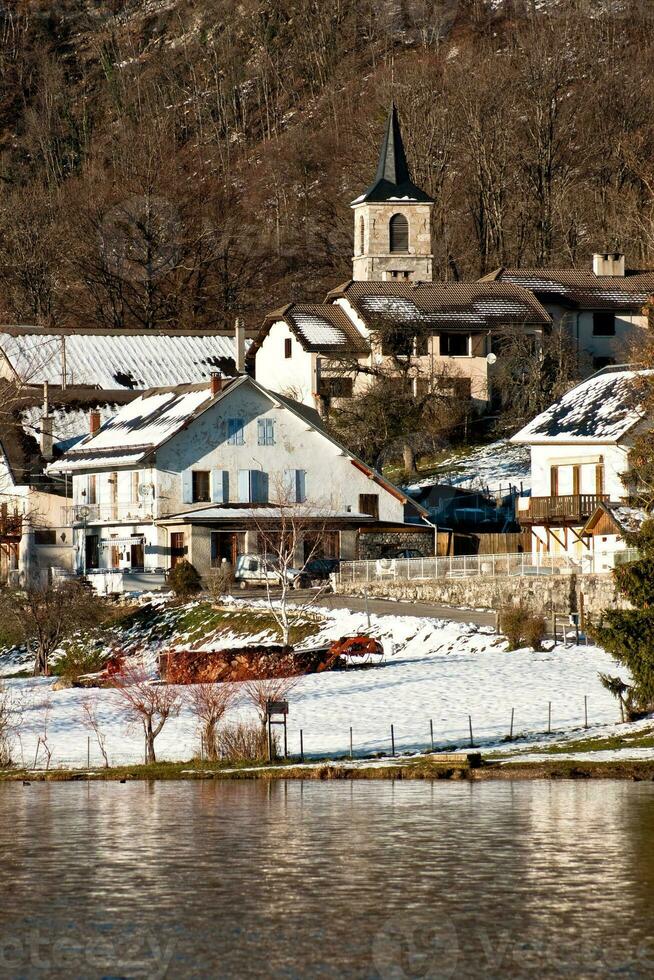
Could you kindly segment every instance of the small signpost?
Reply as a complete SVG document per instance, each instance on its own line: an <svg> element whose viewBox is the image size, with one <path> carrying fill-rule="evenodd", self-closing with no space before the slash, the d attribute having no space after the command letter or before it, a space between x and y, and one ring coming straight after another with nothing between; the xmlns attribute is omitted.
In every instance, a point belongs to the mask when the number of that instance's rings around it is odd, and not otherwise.
<svg viewBox="0 0 654 980"><path fill-rule="evenodd" d="M274 755L274 750L272 734L272 725L282 725L284 729L284 759L287 759L287 729L288 701L284 700L274 701L269 699L266 703L266 712L268 728L268 761L273 761Z"/></svg>

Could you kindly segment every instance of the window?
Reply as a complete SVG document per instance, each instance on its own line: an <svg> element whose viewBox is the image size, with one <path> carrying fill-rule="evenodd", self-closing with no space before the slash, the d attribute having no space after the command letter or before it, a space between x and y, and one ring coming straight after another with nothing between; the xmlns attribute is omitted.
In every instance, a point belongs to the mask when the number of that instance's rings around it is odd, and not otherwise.
<svg viewBox="0 0 654 980"><path fill-rule="evenodd" d="M390 253L408 253L409 249L409 226L407 218L401 214L396 214L391 217L389 224Z"/></svg>
<svg viewBox="0 0 654 980"><path fill-rule="evenodd" d="M56 529L42 528L40 529L36 529L34 533L34 544L41 546L52 546L56 545Z"/></svg>
<svg viewBox="0 0 654 980"><path fill-rule="evenodd" d="M192 472L192 502L210 502L211 498L210 491L210 475L209 471L200 471L196 470Z"/></svg>
<svg viewBox="0 0 654 980"><path fill-rule="evenodd" d="M88 504L97 504L97 476L94 474L88 477L88 482L86 502Z"/></svg>
<svg viewBox="0 0 654 980"><path fill-rule="evenodd" d="M554 497L558 496L559 490L559 470L558 466L552 466L550 469L550 495Z"/></svg>
<svg viewBox="0 0 654 980"><path fill-rule="evenodd" d="M359 494L359 512L378 520L379 518L379 494Z"/></svg>
<svg viewBox="0 0 654 980"><path fill-rule="evenodd" d="M284 471L283 482L284 488L288 502L301 503L305 502L306 498L306 471L293 469Z"/></svg>
<svg viewBox="0 0 654 980"><path fill-rule="evenodd" d="M572 466L572 494L577 497L581 491L581 466L577 464Z"/></svg>
<svg viewBox="0 0 654 980"><path fill-rule="evenodd" d="M259 470L238 470L238 496L239 502L260 503L268 503L268 491L269 483L268 474Z"/></svg>
<svg viewBox="0 0 654 980"><path fill-rule="evenodd" d="M615 336L615 312L608 310L602 310L593 312L593 336Z"/></svg>
<svg viewBox="0 0 654 980"><path fill-rule="evenodd" d="M390 277L394 279L399 279L408 280L411 275L411 270L390 270Z"/></svg>
<svg viewBox="0 0 654 980"><path fill-rule="evenodd" d="M228 443L231 445L244 445L244 423L242 419L234 418L227 419L228 431Z"/></svg>
<svg viewBox="0 0 654 980"><path fill-rule="evenodd" d="M353 379L346 377L321 377L319 384L319 393L322 398L347 398L352 397L353 391Z"/></svg>
<svg viewBox="0 0 654 980"><path fill-rule="evenodd" d="M450 333L442 333L440 336L440 352L441 356L461 357L468 356L469 352L469 341L470 339L468 334Z"/></svg>
<svg viewBox="0 0 654 980"><path fill-rule="evenodd" d="M381 337L382 354L387 355L392 355L398 357L407 357L411 355L413 347L413 338L407 331L400 327L391 327Z"/></svg>
<svg viewBox="0 0 654 980"><path fill-rule="evenodd" d="M139 471L133 471L131 474L131 502L135 504L139 502L139 497L140 475Z"/></svg>
<svg viewBox="0 0 654 980"><path fill-rule="evenodd" d="M415 352L416 356L428 356L428 334L422 333L415 337Z"/></svg>
<svg viewBox="0 0 654 980"><path fill-rule="evenodd" d="M118 501L118 481L119 477L117 472L112 472L108 478L108 481L110 488L111 503L115 505Z"/></svg>
<svg viewBox="0 0 654 980"><path fill-rule="evenodd" d="M263 418L265 419L259 419L257 424L258 438L258 446L271 446L275 444L274 433L274 419Z"/></svg>
<svg viewBox="0 0 654 980"><path fill-rule="evenodd" d="M362 216L359 223L359 250L360 254L363 254L365 250L365 222Z"/></svg>
<svg viewBox="0 0 654 980"><path fill-rule="evenodd" d="M292 358L292 338L285 338L284 343L284 354L286 360Z"/></svg>

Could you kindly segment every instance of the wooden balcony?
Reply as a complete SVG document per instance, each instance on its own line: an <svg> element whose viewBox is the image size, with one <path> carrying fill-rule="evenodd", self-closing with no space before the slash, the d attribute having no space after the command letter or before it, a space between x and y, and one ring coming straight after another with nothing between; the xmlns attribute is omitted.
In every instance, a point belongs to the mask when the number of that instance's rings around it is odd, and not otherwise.
<svg viewBox="0 0 654 980"><path fill-rule="evenodd" d="M601 502L605 502L610 499L608 495L586 494L543 497L530 497L528 510L518 512L518 517L521 524L530 525L577 525L585 523Z"/></svg>

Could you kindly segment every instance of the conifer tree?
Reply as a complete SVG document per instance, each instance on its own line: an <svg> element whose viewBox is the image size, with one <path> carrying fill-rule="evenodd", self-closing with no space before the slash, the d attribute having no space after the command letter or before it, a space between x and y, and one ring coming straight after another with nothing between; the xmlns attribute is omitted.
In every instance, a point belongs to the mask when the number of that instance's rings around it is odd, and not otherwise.
<svg viewBox="0 0 654 980"><path fill-rule="evenodd" d="M641 714L654 710L654 519L650 518L643 523L640 531L627 537L627 544L639 548L639 558L635 561L620 565L613 570L617 588L632 604L632 609L612 609L605 611L599 624L594 630L594 638L624 666L630 671L632 681L629 685L620 678L601 674L600 678L605 687L619 699L621 706L631 719Z"/></svg>

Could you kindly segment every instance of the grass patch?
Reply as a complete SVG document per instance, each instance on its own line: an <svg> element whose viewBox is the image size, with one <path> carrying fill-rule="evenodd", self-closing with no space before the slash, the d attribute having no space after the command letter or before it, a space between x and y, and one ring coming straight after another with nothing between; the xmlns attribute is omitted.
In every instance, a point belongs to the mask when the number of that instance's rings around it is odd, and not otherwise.
<svg viewBox="0 0 654 980"><path fill-rule="evenodd" d="M568 753L590 753L602 751L611 751L635 748L654 748L654 730L649 730L629 735L614 735L603 737L582 739L559 744L545 748L538 748L531 751L536 751L540 754L554 755Z"/></svg>

